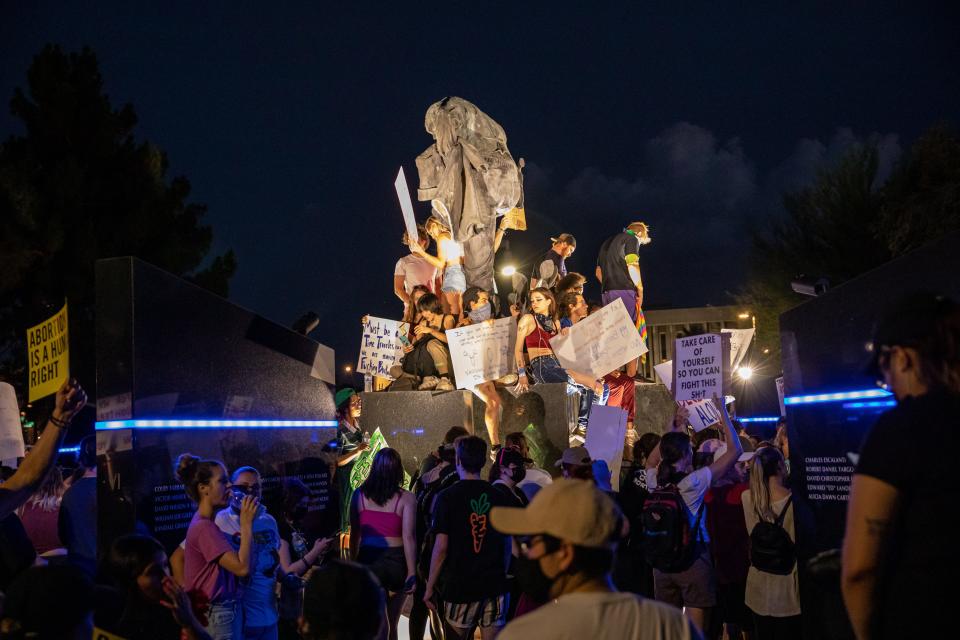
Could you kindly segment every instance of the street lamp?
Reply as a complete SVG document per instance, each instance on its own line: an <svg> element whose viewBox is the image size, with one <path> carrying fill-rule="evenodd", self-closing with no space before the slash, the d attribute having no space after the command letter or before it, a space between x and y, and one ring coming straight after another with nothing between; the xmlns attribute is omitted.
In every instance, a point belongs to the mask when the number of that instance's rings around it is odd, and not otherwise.
<svg viewBox="0 0 960 640"><path fill-rule="evenodd" d="M508 277L512 276L516 273L516 269L513 265L510 265L503 267L502 272L501 270L502 275Z"/></svg>
<svg viewBox="0 0 960 640"><path fill-rule="evenodd" d="M740 366L736 372L738 377L742 380L747 381L751 379L753 375L754 371L752 367L748 366Z"/></svg>

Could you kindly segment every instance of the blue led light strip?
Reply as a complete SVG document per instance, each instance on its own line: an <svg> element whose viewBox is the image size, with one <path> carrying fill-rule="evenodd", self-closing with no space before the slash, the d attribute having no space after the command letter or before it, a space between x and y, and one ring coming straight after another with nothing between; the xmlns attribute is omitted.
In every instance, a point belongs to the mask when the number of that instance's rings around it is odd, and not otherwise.
<svg viewBox="0 0 960 640"><path fill-rule="evenodd" d="M740 417L736 418L742 423L762 423L769 422L771 423L780 421L780 416L754 416L752 417Z"/></svg>
<svg viewBox="0 0 960 640"><path fill-rule="evenodd" d="M70 453L79 453L81 447L77 446L71 447L63 447L59 449L59 454Z"/></svg>
<svg viewBox="0 0 960 640"><path fill-rule="evenodd" d="M135 420L123 420L96 422L96 430L139 429L204 429L227 428L314 428L337 427L337 420L241 420L219 419L137 419Z"/></svg>
<svg viewBox="0 0 960 640"><path fill-rule="evenodd" d="M845 409L882 408L887 408L894 407L898 404L896 400L884 400L880 401L862 401L845 403L841 406Z"/></svg>
<svg viewBox="0 0 960 640"><path fill-rule="evenodd" d="M784 405L814 404L852 400L858 400L876 398L885 398L893 395L891 392L879 388L871 389L841 392L814 394L809 395L789 396L784 399Z"/></svg>

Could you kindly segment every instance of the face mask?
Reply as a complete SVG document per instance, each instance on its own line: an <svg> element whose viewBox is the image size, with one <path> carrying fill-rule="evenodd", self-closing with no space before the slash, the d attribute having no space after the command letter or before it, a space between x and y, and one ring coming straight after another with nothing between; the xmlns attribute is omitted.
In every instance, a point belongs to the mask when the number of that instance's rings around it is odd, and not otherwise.
<svg viewBox="0 0 960 640"><path fill-rule="evenodd" d="M487 303L467 313L472 322L483 322L491 318L492 315L490 303Z"/></svg>
<svg viewBox="0 0 960 640"><path fill-rule="evenodd" d="M514 483L518 483L522 481L525 477L526 471L525 467L518 467L513 470L511 477Z"/></svg>
<svg viewBox="0 0 960 640"><path fill-rule="evenodd" d="M554 580L544 574L540 566L539 560L532 560L521 554L515 561L514 569L522 592L528 595L535 603L546 603L550 598L550 590Z"/></svg>

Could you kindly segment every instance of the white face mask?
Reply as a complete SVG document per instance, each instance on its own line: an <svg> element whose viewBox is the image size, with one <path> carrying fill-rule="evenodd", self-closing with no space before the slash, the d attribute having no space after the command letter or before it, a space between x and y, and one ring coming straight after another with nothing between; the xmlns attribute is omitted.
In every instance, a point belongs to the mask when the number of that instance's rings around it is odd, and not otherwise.
<svg viewBox="0 0 960 640"><path fill-rule="evenodd" d="M469 312L468 315L473 322L482 322L491 318L492 312L490 303L489 302Z"/></svg>

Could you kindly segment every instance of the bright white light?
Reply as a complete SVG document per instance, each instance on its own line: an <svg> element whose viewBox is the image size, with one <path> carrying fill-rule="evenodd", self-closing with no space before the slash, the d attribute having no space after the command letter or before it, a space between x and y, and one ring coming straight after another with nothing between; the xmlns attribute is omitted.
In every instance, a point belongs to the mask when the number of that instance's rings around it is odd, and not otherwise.
<svg viewBox="0 0 960 640"><path fill-rule="evenodd" d="M746 366L742 366L737 369L737 374L739 378L746 381L751 379L754 372L752 367Z"/></svg>
<svg viewBox="0 0 960 640"><path fill-rule="evenodd" d="M515 267L511 265L512 266L506 266L501 270L502 275L507 276L507 277L512 276L516 273L516 269Z"/></svg>

